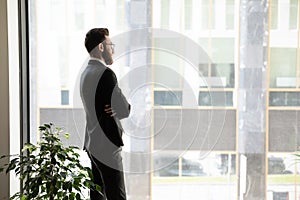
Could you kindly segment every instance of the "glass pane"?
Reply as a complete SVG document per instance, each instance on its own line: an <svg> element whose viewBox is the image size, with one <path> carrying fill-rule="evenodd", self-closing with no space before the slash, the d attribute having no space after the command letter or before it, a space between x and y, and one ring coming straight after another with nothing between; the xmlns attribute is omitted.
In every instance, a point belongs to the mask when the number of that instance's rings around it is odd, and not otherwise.
<svg viewBox="0 0 300 200"><path fill-rule="evenodd" d="M296 170L295 167L296 158L294 155L288 154L277 154L271 155L269 153L268 160L268 174L272 175L277 174L287 174L285 175L291 174L295 174Z"/></svg>
<svg viewBox="0 0 300 200"><path fill-rule="evenodd" d="M214 7L215 2L214 0L210 0L208 1L200 1L202 2L201 7L201 24L202 24L201 28L205 30L210 29L214 29L215 25L215 5Z"/></svg>
<svg viewBox="0 0 300 200"><path fill-rule="evenodd" d="M213 109L173 109L169 108L161 109L157 107L154 111L154 119L153 123L154 133L153 144L154 142L154 152L160 152L160 150L181 150L181 153L188 149L195 151L211 151L212 149L215 151L236 151L236 110L217 109L211 110Z"/></svg>
<svg viewBox="0 0 300 200"><path fill-rule="evenodd" d="M169 22L170 10L170 0L163 0L165 1L161 1L161 27L166 28L170 27L169 26Z"/></svg>
<svg viewBox="0 0 300 200"><path fill-rule="evenodd" d="M272 110L268 112L270 117L269 122L269 151L276 152L291 152L291 153L299 150L300 140L299 134L300 115L299 111L293 110Z"/></svg>
<svg viewBox="0 0 300 200"><path fill-rule="evenodd" d="M178 38L163 38L161 39L157 38L154 40L154 44L153 65L153 73L154 71L153 77L155 81L155 87L162 88L175 88L177 89L181 87L182 77L182 58L175 53L169 50L176 49L176 45L173 45L178 42ZM157 46L162 46L165 48L154 48ZM166 74L170 74L167 77Z"/></svg>
<svg viewBox="0 0 300 200"><path fill-rule="evenodd" d="M298 92L270 92L270 98L269 102L270 106L300 106L300 93Z"/></svg>
<svg viewBox="0 0 300 200"><path fill-rule="evenodd" d="M30 63L30 115L30 141L33 143L38 142L40 136L37 132L37 128L40 124L49 123L53 123L57 126L61 127L70 134L70 140L63 140L64 144L77 146L82 149L86 124L85 121L85 114L82 108L81 101L79 95L79 86L80 76L82 71L86 65L85 61L89 58L84 45L85 35L89 29L96 27L108 27L110 31L110 37L116 44L115 57L115 64L112 68L116 74L121 87L126 97L129 98L128 93L132 92L132 86L138 78L142 79L143 83L152 81L145 81L148 76L136 76L128 81L128 76L126 77L129 70L130 58L136 61L135 57L139 57L140 63L151 63L151 60L147 61L147 56L138 55L129 50L123 54L123 57L118 57L124 46L128 47L127 40L120 39L121 36L125 36L129 26L134 26L136 21L143 22L144 16L147 9L139 9L143 11L135 14L130 19L135 21L127 21L130 11L137 7L146 6L135 1L128 9L128 2L122 1L101 0L93 1L78 0L74 1L62 0L31 0L29 5L30 9L29 11ZM132 178L127 173L126 177L126 183L127 195L136 198L136 194L133 194L131 188L136 186L135 180L146 187L138 191L143 194L144 199L150 198L149 185L150 173L141 174ZM130 148L130 143L133 141L128 139L123 152L128 154L124 158L123 164L125 169L134 169L127 164L131 162L138 163L142 163L150 165L150 156L146 159L140 158L136 159L128 156L129 152L136 151L149 151L149 145L139 145L144 148L136 150L139 146L136 141L134 148ZM138 134L148 135L150 129L144 126L145 122L141 119L147 118L144 98L138 102L143 102L142 109L135 103L134 110L145 117L139 117L135 124L143 127ZM81 150L80 154L83 165L90 166L90 161L85 152ZM151 92L142 87L135 90L139 97L145 97ZM135 129L126 127L131 136L135 134ZM137 37L134 35L137 40L141 41L144 35ZM82 191L85 195L88 191ZM127 87L123 86L126 81Z"/></svg>
<svg viewBox="0 0 300 200"><path fill-rule="evenodd" d="M234 22L235 14L234 16L235 4L235 0L226 0L226 29L234 29Z"/></svg>
<svg viewBox="0 0 300 200"><path fill-rule="evenodd" d="M178 177L179 175L179 158L177 154L178 153L172 152L174 153L170 152L166 151L167 152L160 152L160 154L154 157L153 160L153 168L155 169L154 174L155 177Z"/></svg>
<svg viewBox="0 0 300 200"><path fill-rule="evenodd" d="M272 0L271 3L271 29L277 29L278 27L278 0Z"/></svg>
<svg viewBox="0 0 300 200"><path fill-rule="evenodd" d="M192 15L193 17L192 7L193 9L193 3L192 5L193 1L191 0L185 0L185 8L184 10L185 16L184 20L185 18L185 29L189 30L190 29L191 29L193 23L192 19L193 21Z"/></svg>
<svg viewBox="0 0 300 200"><path fill-rule="evenodd" d="M154 94L154 104L157 105L182 105L182 92L180 91L155 91Z"/></svg>
<svg viewBox="0 0 300 200"><path fill-rule="evenodd" d="M211 58L213 63L234 63L234 51L235 53L234 39L232 38L212 38L211 43Z"/></svg>
<svg viewBox="0 0 300 200"><path fill-rule="evenodd" d="M173 0L144 1L100 0L93 1L78 0L30 0L30 70L31 130L31 142L36 142L40 139L36 129L39 124L51 122L62 127L72 135L65 143L82 147L83 135L85 131L85 117L78 91L80 75L89 57L83 44L86 32L93 27L109 27L111 41L116 44L114 65L110 66L117 76L121 89L132 105L131 117L121 122L125 131L123 137L125 145L123 149L124 157L123 161L124 167L129 172L125 174L127 194L133 199L145 199L162 200L169 199L170 191L182 191L181 196L173 192L178 200L192 199L208 195L213 200L222 199L231 200L237 197L235 156L236 146L236 111L232 109L199 109L198 106L233 106L234 91L222 91L222 87L235 88L235 51L234 46L236 33L219 32L217 36L208 34L207 29L217 29L216 25L222 25L222 29L234 29L234 13L239 1L231 0L222 1L222 6L217 1ZM218 87L218 91L199 92L199 87L209 87L203 83L209 82L209 86ZM90 162L85 153L81 151L83 163L88 166ZM185 102L191 96L196 99L193 105ZM173 52L174 49L180 49L184 52L181 56ZM156 21L159 30L153 30L152 21ZM219 16L215 15L216 10L225 9ZM194 45L189 46L186 41L196 41ZM171 29L173 34L169 35L164 28ZM199 13L195 11L195 5L199 6ZM198 21L200 26L192 27ZM217 21L221 15L223 22ZM187 37L186 31L193 33ZM158 170L151 171L153 166Z"/></svg>
<svg viewBox="0 0 300 200"><path fill-rule="evenodd" d="M200 76L202 77L204 82L212 82L211 87L224 87L233 88L235 84L234 81L235 73L234 60L235 48L234 43L234 39L224 38L199 38L199 45L203 48L205 52L207 52L211 60L211 63L199 63L198 67L199 67ZM204 84L199 87L206 87L207 84Z"/></svg>
<svg viewBox="0 0 300 200"><path fill-rule="evenodd" d="M222 86L228 88L234 88L235 73L234 64L223 63L220 63L216 64L212 64L212 77L218 77L220 78L222 82Z"/></svg>
<svg viewBox="0 0 300 200"><path fill-rule="evenodd" d="M297 199L296 187L291 187L291 185L293 185L299 181L299 165L296 156L291 154L282 154L284 153L277 154L269 153L268 156L268 179L267 177L268 184L267 188L269 192L268 193L270 199Z"/></svg>
<svg viewBox="0 0 300 200"><path fill-rule="evenodd" d="M204 91L200 91L199 94L199 106L233 106L233 93L231 92L220 92L210 91L206 92Z"/></svg>
<svg viewBox="0 0 300 200"><path fill-rule="evenodd" d="M275 88L291 88L296 87L296 67L297 57L296 59L297 50L294 48L271 48L270 51L270 87Z"/></svg>
<svg viewBox="0 0 300 200"><path fill-rule="evenodd" d="M185 198L196 199L192 197L197 197L201 196L210 197L210 199L234 199L236 191L235 172L235 154L221 153L219 154L210 152L188 151L177 157L167 152L159 157L155 159L154 165L158 166L162 163L166 163L166 161L170 161L168 167L155 172L154 182L159 183L154 186L154 190L158 190L164 188L166 193L154 194L154 199L177 199L178 196L184 194ZM173 182L180 182L183 184L189 186L181 188L178 192L178 186ZM210 181L214 179L213 183ZM208 188L207 185L211 185ZM217 190L220 192L215 192Z"/></svg>
<svg viewBox="0 0 300 200"><path fill-rule="evenodd" d="M210 176L217 177L215 176L235 175L236 171L236 159L235 154L229 154L225 153L219 154L211 152L212 153L205 152L189 151L184 153L184 155L180 158L182 158L181 162L182 168L182 176L190 176L190 174L194 173L198 176Z"/></svg>
<svg viewBox="0 0 300 200"><path fill-rule="evenodd" d="M122 0L117 0L116 7L116 22L117 26L123 26L125 23L125 2ZM100 0L100 2L102 1L104 0Z"/></svg>
<svg viewBox="0 0 300 200"><path fill-rule="evenodd" d="M235 163L236 159L235 154L227 154L225 153L221 154L211 153L207 153L196 151L190 151L186 152L182 155L179 156L174 153L166 151L167 152L161 152L159 156L155 157L154 162L154 168L157 169L154 176L159 177L180 177L178 176L187 177L197 177L212 176L217 177L215 176L235 175L236 165ZM221 180L218 181L225 181L225 179Z"/></svg>
<svg viewBox="0 0 300 200"><path fill-rule="evenodd" d="M297 29L298 23L298 0L290 0L290 9L289 24L289 29Z"/></svg>

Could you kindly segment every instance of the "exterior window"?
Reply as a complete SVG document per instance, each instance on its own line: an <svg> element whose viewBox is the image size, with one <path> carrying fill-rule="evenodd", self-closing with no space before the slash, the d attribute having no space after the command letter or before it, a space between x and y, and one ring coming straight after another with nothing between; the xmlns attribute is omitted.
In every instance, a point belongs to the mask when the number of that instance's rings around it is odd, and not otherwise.
<svg viewBox="0 0 300 200"><path fill-rule="evenodd" d="M29 19L30 95L30 141L37 142L39 135L36 131L40 124L50 122L62 126L71 134L69 143L80 147L85 126L85 117L79 94L78 81L85 62L89 56L84 47L84 36L90 27L109 27L112 42L116 44L115 59L112 68L116 73L122 90L132 106L132 112L130 118L120 121L124 124L124 155L129 156L123 159L124 169L134 173L125 173L127 194L133 199L153 199L157 200L176 199L196 199L200 197L208 197L212 200L231 200L243 195L239 189L242 185L240 175L246 171L251 175L258 168L242 165L241 152L254 142L264 142L269 149L257 157L266 159L259 160L259 169L268 170L268 186L265 192L272 191L272 195L268 195L267 199L286 198L294 199L300 195L294 184L300 171L297 167L292 168L289 155L297 150L300 144L300 115L299 66L297 33L299 13L297 0L271 0L271 5L264 6L260 1L255 1L253 9L247 10L253 14L262 11L257 19L263 19L269 9L271 16L270 24L255 26L256 23L242 24L235 23L242 6L240 0L127 0L90 0L29 0ZM268 66L268 77L258 77L268 81L267 87L255 83L252 88L242 88L247 74L243 66L237 66L240 58L250 52L264 58ZM237 49L237 42L244 38L238 31L248 29L250 24L254 24L256 33L270 32L270 37L265 37L265 52L254 52L251 46ZM247 91L243 94L243 89L248 90L265 89L270 92L264 106L258 106L253 101L253 106L245 113L239 113L244 102L250 103ZM249 134L249 142L243 147L240 140L244 130L240 129L240 124L254 131ZM253 123L246 121L253 115L261 115L267 124ZM191 39L196 46L185 46L185 41ZM178 49L187 54L179 55L172 49ZM140 34L137 30L144 30L148 31L149 35ZM257 77L254 72L249 80L257 81ZM82 152L85 164L89 162L88 157ZM249 189L250 194L259 194L252 191L260 186ZM247 184L252 179L245 176ZM199 123L193 124L193 119L197 119ZM253 183L262 183L257 178ZM288 30L277 30L283 26ZM289 188L281 192L282 186ZM141 68L143 75L137 74ZM265 30L269 26L273 31ZM140 171L144 166L148 170ZM290 38L293 34L297 38ZM243 166L237 170L236 166ZM283 9L279 3L284 4ZM201 50L195 49L200 46ZM134 189L141 185L138 190Z"/></svg>
<svg viewBox="0 0 300 200"><path fill-rule="evenodd" d="M180 91L154 91L154 104L157 105L181 105L182 103L182 92Z"/></svg>
<svg viewBox="0 0 300 200"><path fill-rule="evenodd" d="M61 105L69 105L69 90L61 90Z"/></svg>
<svg viewBox="0 0 300 200"><path fill-rule="evenodd" d="M85 26L85 15L86 15L85 11L84 7L85 9L85 2L82 0L76 0L74 6L75 6L74 9L75 9L74 12L74 18L75 26L75 30L82 30Z"/></svg>
<svg viewBox="0 0 300 200"><path fill-rule="evenodd" d="M199 94L199 106L233 106L233 93L231 92L219 92L211 91L207 92L203 91L200 91Z"/></svg>
<svg viewBox="0 0 300 200"><path fill-rule="evenodd" d="M116 9L116 23L119 27L120 26L124 25L124 21L125 19L124 14L125 8L125 4L123 0L117 0Z"/></svg>
<svg viewBox="0 0 300 200"><path fill-rule="evenodd" d="M192 0L185 0L185 10L184 8L185 14L185 29L189 30L190 29L192 28L193 20L192 15L193 17L193 7L192 2L193 4Z"/></svg>
<svg viewBox="0 0 300 200"><path fill-rule="evenodd" d="M270 106L300 106L300 93L298 92L270 92L269 99L270 97Z"/></svg>
<svg viewBox="0 0 300 200"><path fill-rule="evenodd" d="M299 128L299 122L300 110L287 110L281 109L283 110L270 110L269 113L270 118L269 119L269 127L270 131L269 136L269 151L277 153L283 152L287 152L290 156L294 156L292 152L298 151L300 145ZM290 163L286 163L286 167L290 169L296 167L295 163ZM295 157L294 160L296 163L298 161ZM300 167L299 162L298 167ZM299 168L297 173L299 173Z"/></svg>
<svg viewBox="0 0 300 200"><path fill-rule="evenodd" d="M159 170L155 171L154 176L159 177L180 177L178 176L187 177L197 177L220 176L229 174L233 175L235 172L235 155L229 154L217 154L211 153L205 157L199 152L194 152L190 151L185 153L182 157L178 158L175 152L171 153L165 153L158 156L154 159L155 168L162 168Z"/></svg>
<svg viewBox="0 0 300 200"><path fill-rule="evenodd" d="M235 75L234 70L234 50L235 52L234 45L234 39L222 38L214 38L210 39L206 38L201 38L199 43L202 48L210 54L211 62L213 63L199 63L199 71L205 82L206 77L212 81L217 80L216 85L212 84L211 87L219 87L234 88L235 85L234 80ZM206 87L205 83L204 85L200 85L200 87Z"/></svg>
<svg viewBox="0 0 300 200"><path fill-rule="evenodd" d="M272 29L277 29L278 27L278 0L272 0L271 3L271 26L270 24L271 28Z"/></svg>
<svg viewBox="0 0 300 200"><path fill-rule="evenodd" d="M104 13L106 13L106 9L105 11L106 5L106 0L99 0L95 1L94 11L95 15L95 19L94 19L96 24L99 26L103 24L105 24L105 18L103 16ZM119 3L118 6L116 9L120 8L119 7ZM119 22L121 21L117 19Z"/></svg>
<svg viewBox="0 0 300 200"><path fill-rule="evenodd" d="M45 6L47 6L48 9L49 7L50 12L51 13L49 13L51 17L49 17L50 23L50 30L63 29L64 27L62 22L61 24L61 20L65 20L60 18L60 17L65 11L65 2L63 1L58 0L54 0L50 2L48 1L46 1Z"/></svg>
<svg viewBox="0 0 300 200"><path fill-rule="evenodd" d="M226 29L234 29L234 19L235 15L234 17L235 4L235 0L226 0Z"/></svg>
<svg viewBox="0 0 300 200"><path fill-rule="evenodd" d="M169 22L170 8L170 0L162 0L161 3L161 27L166 28L170 27L169 26Z"/></svg>
<svg viewBox="0 0 300 200"><path fill-rule="evenodd" d="M289 24L289 29L297 29L298 23L298 0L290 0L290 9Z"/></svg>
<svg viewBox="0 0 300 200"><path fill-rule="evenodd" d="M296 86L296 59L297 61L296 54L297 50L294 48L271 48L270 51L270 87L275 88L295 88Z"/></svg>
<svg viewBox="0 0 300 200"><path fill-rule="evenodd" d="M154 86L157 88L173 88L177 89L181 87L182 85L182 77L182 73L181 58L169 51L175 48L180 48L175 45L179 44L177 43L178 39L174 38L155 38L154 41L154 47L157 46L162 46L165 48L155 50L154 52L153 63L154 61L153 70L153 76L155 83L158 83ZM166 77L165 74L169 74Z"/></svg>
<svg viewBox="0 0 300 200"><path fill-rule="evenodd" d="M208 0L210 1L203 0L202 3L201 15L202 23L202 29L205 30L210 29L214 29L215 25L215 8L214 3L215 5L215 0Z"/></svg>

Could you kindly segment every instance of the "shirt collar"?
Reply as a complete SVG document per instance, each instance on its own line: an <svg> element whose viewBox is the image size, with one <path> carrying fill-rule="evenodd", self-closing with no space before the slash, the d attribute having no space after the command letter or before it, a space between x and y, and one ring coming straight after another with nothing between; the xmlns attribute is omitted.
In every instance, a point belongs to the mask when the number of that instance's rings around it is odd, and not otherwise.
<svg viewBox="0 0 300 200"><path fill-rule="evenodd" d="M98 58L92 57L90 57L90 60L94 60L98 61L104 65L105 66L107 66L106 63Z"/></svg>

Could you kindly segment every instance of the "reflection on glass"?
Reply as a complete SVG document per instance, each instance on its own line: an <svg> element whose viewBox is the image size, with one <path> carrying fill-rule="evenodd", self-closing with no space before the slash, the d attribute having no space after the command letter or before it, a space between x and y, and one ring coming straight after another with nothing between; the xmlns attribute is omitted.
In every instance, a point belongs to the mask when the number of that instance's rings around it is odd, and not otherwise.
<svg viewBox="0 0 300 200"><path fill-rule="evenodd" d="M213 91L200 91L199 94L199 106L233 106L233 92L229 92L219 91L221 92Z"/></svg>
<svg viewBox="0 0 300 200"><path fill-rule="evenodd" d="M236 172L236 158L235 154L228 154L226 153L222 154L212 153L203 154L203 152L195 151L187 151L181 156L170 153L161 153L160 156L154 158L153 162L155 171L154 172L154 177L196 177L215 176L234 175Z"/></svg>
<svg viewBox="0 0 300 200"><path fill-rule="evenodd" d="M298 92L270 92L269 99L269 105L272 106L300 106L300 93Z"/></svg>
<svg viewBox="0 0 300 200"><path fill-rule="evenodd" d="M157 105L182 105L182 91L154 91L154 104Z"/></svg>

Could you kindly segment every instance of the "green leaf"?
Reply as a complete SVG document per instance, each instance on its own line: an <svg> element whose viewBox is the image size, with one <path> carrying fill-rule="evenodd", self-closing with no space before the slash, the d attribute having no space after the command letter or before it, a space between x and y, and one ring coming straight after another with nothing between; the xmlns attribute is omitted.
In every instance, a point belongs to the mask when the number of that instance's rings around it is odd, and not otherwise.
<svg viewBox="0 0 300 200"><path fill-rule="evenodd" d="M68 188L69 192L72 192L72 183L70 182L68 182Z"/></svg>
<svg viewBox="0 0 300 200"><path fill-rule="evenodd" d="M64 182L63 185L63 190L67 190L68 188L68 182Z"/></svg>
<svg viewBox="0 0 300 200"><path fill-rule="evenodd" d="M95 185L97 191L101 192L101 187L99 185Z"/></svg>
<svg viewBox="0 0 300 200"><path fill-rule="evenodd" d="M11 198L10 196L10 199L14 199L20 197L21 194L19 193L21 192L19 192L15 193ZM20 198L20 199L21 199L22 198Z"/></svg>
<svg viewBox="0 0 300 200"><path fill-rule="evenodd" d="M62 178L63 176L64 180L67 176L67 173L66 172L62 172L60 174Z"/></svg>
<svg viewBox="0 0 300 200"><path fill-rule="evenodd" d="M10 163L7 169L6 168L6 173L10 173L8 172L14 169L15 167L16 169L16 164L14 163Z"/></svg>
<svg viewBox="0 0 300 200"><path fill-rule="evenodd" d="M39 131L45 131L46 129L46 127L42 126L40 126L39 129Z"/></svg>
<svg viewBox="0 0 300 200"><path fill-rule="evenodd" d="M35 189L34 187L31 195L34 197L36 197L38 195L39 191L39 187L35 187Z"/></svg>
<svg viewBox="0 0 300 200"><path fill-rule="evenodd" d="M70 134L69 133L65 133L64 136L67 140L68 139L70 138Z"/></svg>
<svg viewBox="0 0 300 200"><path fill-rule="evenodd" d="M48 128L49 129L50 129L52 124L50 122L50 126L49 124L44 124L44 127Z"/></svg>
<svg viewBox="0 0 300 200"><path fill-rule="evenodd" d="M24 151L28 150L30 154L38 148L34 145L30 143L26 143L22 150L22 152L26 152Z"/></svg>
<svg viewBox="0 0 300 200"><path fill-rule="evenodd" d="M69 195L69 199L72 200L76 199L75 198L75 194L73 193L72 193Z"/></svg>
<svg viewBox="0 0 300 200"><path fill-rule="evenodd" d="M76 199L79 200L81 199L81 197L79 193L76 194Z"/></svg>

